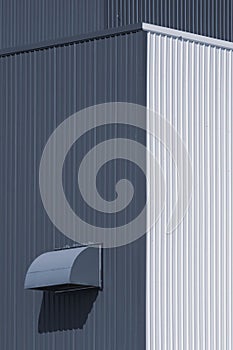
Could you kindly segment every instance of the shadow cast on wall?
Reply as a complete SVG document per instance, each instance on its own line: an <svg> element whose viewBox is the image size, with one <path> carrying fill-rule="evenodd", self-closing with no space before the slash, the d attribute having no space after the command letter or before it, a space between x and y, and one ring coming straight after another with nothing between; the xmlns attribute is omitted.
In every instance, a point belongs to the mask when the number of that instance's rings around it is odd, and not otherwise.
<svg viewBox="0 0 233 350"><path fill-rule="evenodd" d="M86 289L73 292L61 293L44 292L38 323L38 333L45 333L57 331L77 329L82 329L86 322L89 314L97 297L99 291L96 289Z"/></svg>

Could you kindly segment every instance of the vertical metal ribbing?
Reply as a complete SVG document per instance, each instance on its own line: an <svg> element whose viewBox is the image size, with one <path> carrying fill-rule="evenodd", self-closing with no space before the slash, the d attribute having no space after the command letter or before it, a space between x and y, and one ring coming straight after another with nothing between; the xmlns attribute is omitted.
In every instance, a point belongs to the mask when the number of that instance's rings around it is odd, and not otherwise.
<svg viewBox="0 0 233 350"><path fill-rule="evenodd" d="M161 219L147 238L147 349L194 349L220 349L227 350L232 348L232 218L232 116L233 52L228 50L151 33L148 33L147 64L147 106L160 114L173 125L182 139L189 153L193 169L192 198L188 211L179 227L170 235L166 235L166 218L170 216L176 193L177 175L168 156L157 142L147 145L157 155L165 175L167 191L165 209ZM163 138L171 137L160 132ZM174 144L174 155L176 152L176 145ZM151 166L147 164L148 172Z"/></svg>
<svg viewBox="0 0 233 350"><path fill-rule="evenodd" d="M111 27L117 27L121 25L125 25L140 22L146 22L175 29L191 32L203 35L231 41L233 38L232 18L233 12L233 7L230 0L224 1L201 1L185 0L187 1L175 0L171 1L167 0L131 0L127 2L128 6L122 6L122 2L118 0L110 1L108 0L109 15L108 22Z"/></svg>
<svg viewBox="0 0 233 350"><path fill-rule="evenodd" d="M59 231L50 221L43 207L39 191L38 179L40 159L45 145L50 135L62 121L75 112L94 104L119 101L137 103L145 106L146 88L146 34L141 31L63 46L23 53L0 58L0 114L0 154L2 165L0 169L1 207L1 238L0 255L2 287L0 293L1 320L0 324L1 346L2 350L31 349L77 349L115 350L122 349L143 349L145 345L145 237L123 247L104 250L104 269L103 273L104 287L91 307L82 330L75 322L80 316L81 304L88 303L88 294L80 301L79 296L71 293L58 299L57 296L28 291L24 291L24 280L26 271L32 260L43 252L74 243ZM71 183L75 175L72 171L64 176L64 181ZM90 141L89 138L83 142L83 152Z"/></svg>
<svg viewBox="0 0 233 350"><path fill-rule="evenodd" d="M0 35L0 48L15 47L27 44L35 44L42 41L51 40L98 31L108 28L107 22L108 14L107 16L108 6L106 0L102 0L98 2L93 0L78 1L74 0L52 0L48 1L44 0L39 1L33 0L0 0L0 20L2 16Z"/></svg>

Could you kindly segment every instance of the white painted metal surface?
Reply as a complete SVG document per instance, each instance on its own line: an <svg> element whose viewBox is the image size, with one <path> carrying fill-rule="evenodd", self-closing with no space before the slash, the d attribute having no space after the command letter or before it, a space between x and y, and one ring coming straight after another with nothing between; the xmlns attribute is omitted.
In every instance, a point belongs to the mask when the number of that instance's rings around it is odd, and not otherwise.
<svg viewBox="0 0 233 350"><path fill-rule="evenodd" d="M159 143L151 142L147 146L155 152L165 175L167 192L165 209L160 220L153 231L148 235L147 244L147 350L171 349L176 350L224 350L233 348L233 301L232 256L233 249L232 226L232 172L233 154L232 150L233 88L233 57L232 44L224 46L224 42L213 40L211 45L208 39L194 40L188 36L184 38L176 37L176 31L168 36L164 33L159 34L156 26L154 34L152 25L148 34L147 106L162 115L173 125L181 136L191 158L193 171L192 192L192 198L188 211L179 227L170 235L166 235L166 222L171 213L177 194L177 176L171 158ZM177 147L174 143L174 154Z"/></svg>
<svg viewBox="0 0 233 350"><path fill-rule="evenodd" d="M220 40L213 37L208 37L188 32L183 31L160 26L147 23L143 23L142 25L142 29L148 32L150 32L158 35L160 34L169 37L177 38L189 41L220 48L233 50L233 42L228 41L224 40Z"/></svg>

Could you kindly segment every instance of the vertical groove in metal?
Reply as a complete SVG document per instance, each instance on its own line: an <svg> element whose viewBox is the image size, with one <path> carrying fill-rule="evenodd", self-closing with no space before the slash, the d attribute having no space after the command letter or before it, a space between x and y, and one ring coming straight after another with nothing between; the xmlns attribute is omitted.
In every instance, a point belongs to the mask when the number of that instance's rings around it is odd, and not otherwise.
<svg viewBox="0 0 233 350"><path fill-rule="evenodd" d="M147 350L162 349L210 349L221 349L226 350L232 348L232 239L232 166L233 162L232 127L233 108L232 104L233 84L233 51L151 33L148 33L147 66L147 106L165 117L174 127L180 135L189 153L193 169L192 198L188 211L179 227L170 235L166 234L166 218L170 216L177 189L177 175L174 171L170 157L161 148L157 143L148 144L159 160L166 178L167 194L164 214L148 237L147 242ZM174 155L178 151L174 143Z"/></svg>
<svg viewBox="0 0 233 350"><path fill-rule="evenodd" d="M0 153L2 165L0 169L1 217L1 233L2 243L0 247L1 279L0 302L1 316L0 329L2 350L15 349L33 350L38 349L51 350L72 349L95 350L143 349L145 345L145 236L128 246L104 250L103 275L104 287L91 307L82 326L77 324L83 307L88 307L89 296L78 297L71 293L60 297L31 291L24 291L24 281L26 270L35 257L43 252L74 243L55 228L48 218L41 202L38 183L39 165L43 149L50 135L65 118L77 111L94 104L115 101L131 102L145 105L146 89L146 33L142 32L132 33L60 47L41 50L0 58L0 106L1 112L0 125ZM70 181L71 175L64 180ZM83 147L88 146L88 139Z"/></svg>

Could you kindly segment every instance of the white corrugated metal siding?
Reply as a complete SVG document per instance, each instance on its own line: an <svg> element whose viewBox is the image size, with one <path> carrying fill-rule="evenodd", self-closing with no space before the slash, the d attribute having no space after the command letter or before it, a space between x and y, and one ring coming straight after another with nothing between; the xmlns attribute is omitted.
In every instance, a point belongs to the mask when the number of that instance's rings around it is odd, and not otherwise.
<svg viewBox="0 0 233 350"><path fill-rule="evenodd" d="M182 138L191 158L193 174L192 179L192 197L188 211L179 227L171 234L166 234L166 222L171 213L177 190L177 175L172 165L172 161L161 145L152 144L148 145L156 154L164 171L167 191L165 209L160 220L148 236L147 255L147 350L170 349L176 350L217 349L224 350L233 348L233 340L232 297L233 293L232 262L233 243L232 232L232 160L233 72L233 50L224 48L223 43L215 41L209 45L175 37L152 33L148 33L147 106L162 115L173 125ZM174 141L174 155L177 149Z"/></svg>

